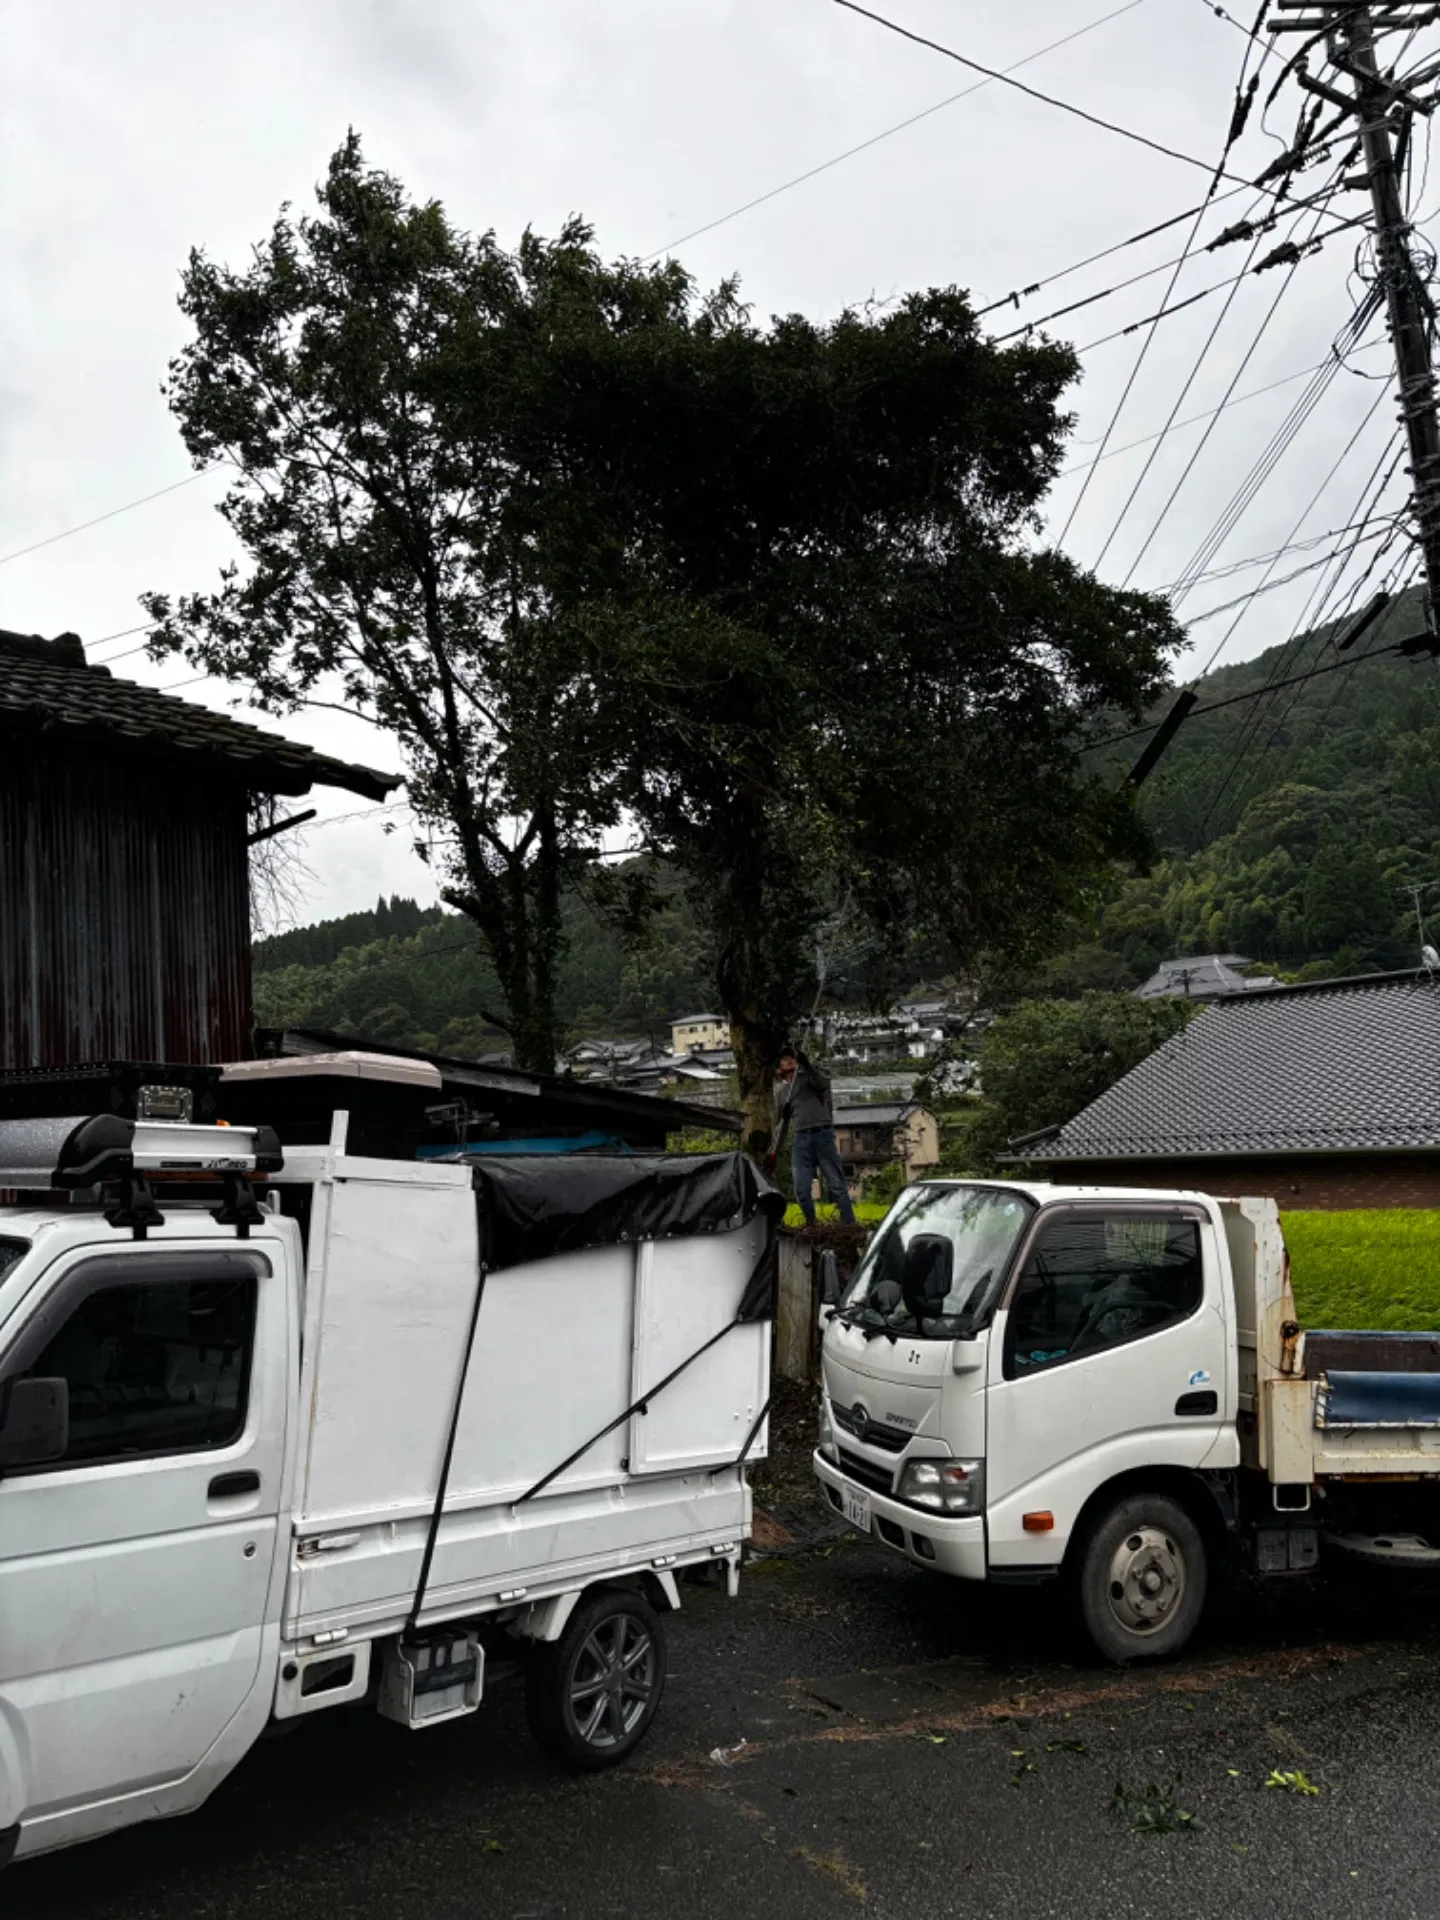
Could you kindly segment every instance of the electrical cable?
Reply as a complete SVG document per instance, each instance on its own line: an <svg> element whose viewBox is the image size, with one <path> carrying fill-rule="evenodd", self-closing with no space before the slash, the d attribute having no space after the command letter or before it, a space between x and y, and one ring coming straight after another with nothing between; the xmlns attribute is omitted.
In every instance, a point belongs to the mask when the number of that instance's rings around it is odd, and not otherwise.
<svg viewBox="0 0 1440 1920"><path fill-rule="evenodd" d="M1086 110L1056 96L1047 94L899 24L858 4L858 0L833 0L835 4L869 19L902 37L935 51L993 79L997 79L1036 100L1066 112L1090 124L1128 139L1152 151L1225 179L1236 180L1238 176L1217 171L1205 161Z"/></svg>
<svg viewBox="0 0 1440 1920"><path fill-rule="evenodd" d="M1226 404L1235 407L1308 377L1321 370L1328 362L1323 361L1238 396ZM1078 462L1061 470L1056 477L1057 481L1078 472L1102 459L1108 460L1149 444L1159 435L1151 434L1112 449L1090 461ZM1218 407L1204 410L1175 423L1174 432L1204 421L1227 407ZM1073 445L1081 446L1102 444L1098 437L1092 441L1073 441Z"/></svg>
<svg viewBox="0 0 1440 1920"><path fill-rule="evenodd" d="M1259 692L1273 696L1294 648L1302 644L1306 635L1316 631L1316 614L1322 609L1338 582L1341 573L1337 573L1332 583L1328 587L1324 581L1311 596L1296 623L1289 640L1280 648L1270 670L1265 687ZM1202 839L1208 831L1210 822L1228 790L1246 754L1251 748L1261 726L1265 725L1265 710L1262 706L1248 716L1227 769L1206 810L1200 829ZM1390 469L1376 491L1377 499L1388 484L1399 458L1398 453L1392 461ZM1317 662L1320 654L1333 635L1322 631L1315 658ZM1375 411L1373 406L1345 450L1346 454ZM1357 595L1364 581L1373 571L1376 559L1372 558L1371 566L1352 592ZM1402 530L1397 526L1377 557L1382 557L1387 548ZM1361 490L1361 500L1370 492L1374 479L1374 471ZM1346 618L1348 608L1341 611L1340 618ZM1312 499L1311 506L1319 496L1318 491ZM1321 492L1328 483L1328 478L1321 486ZM1322 630L1325 624L1322 620L1319 624ZM1343 561L1339 572L1343 573Z"/></svg>
<svg viewBox="0 0 1440 1920"><path fill-rule="evenodd" d="M1338 362L1333 357L1318 370L1245 475L1227 505L1182 570L1172 591L1172 604L1188 596L1192 582L1212 564L1338 374ZM1340 337L1361 331L1372 315L1364 306L1355 313ZM1288 535L1286 545L1298 536L1304 515Z"/></svg>
<svg viewBox="0 0 1440 1920"><path fill-rule="evenodd" d="M78 533L89 529L159 498L193 484L213 469L208 467L199 470L185 478L86 521L0 557L0 565L4 565Z"/></svg>
<svg viewBox="0 0 1440 1920"><path fill-rule="evenodd" d="M1212 327L1164 426L1122 507L1111 532L1093 567L1098 571L1153 466L1180 409L1200 372L1235 298L1233 291ZM1219 417L1218 411L1210 420L1130 564L1121 586L1127 588L1209 443ZM1318 226L1318 213L1306 245L1293 260L1239 365L1235 368L1221 401L1222 408L1228 403L1272 323L1294 281ZM1258 236L1252 246L1250 260L1260 243ZM1248 259L1246 272L1252 269Z"/></svg>
<svg viewBox="0 0 1440 1920"><path fill-rule="evenodd" d="M709 222L640 257L640 264L648 264L692 240L708 233L889 138L992 84L988 77L890 127ZM1126 0L1126 4L1026 56L1003 71L1007 75L1078 39L1143 4L1147 0Z"/></svg>
<svg viewBox="0 0 1440 1920"><path fill-rule="evenodd" d="M1193 577L1192 585L1205 584L1231 577L1250 568L1283 558L1292 553L1312 550L1324 542L1353 533L1369 525L1393 523L1396 514L1388 512L1370 516L1367 520L1358 520L1291 542L1287 545L1225 563ZM1174 589L1175 583L1152 590L1167 597Z"/></svg>
<svg viewBox="0 0 1440 1920"><path fill-rule="evenodd" d="M1212 171L1207 194L1191 225L1180 257L1174 267L1162 301L1162 311L1169 306L1183 266L1194 250L1201 226L1224 173L1224 163L1243 129L1250 97L1244 91L1249 55L1248 45L1237 83L1235 104L1219 161ZM1091 464L1071 505L1054 543L1057 547L1062 546L1085 500L1097 467L1118 425L1156 337L1157 315L1148 325L1148 329L1105 430L1096 460ZM840 0L841 4L852 5L855 0Z"/></svg>
<svg viewBox="0 0 1440 1920"><path fill-rule="evenodd" d="M1189 617L1186 622L1187 630L1234 608L1246 605L1260 594L1267 593L1292 583L1308 574L1331 566L1336 556L1332 553L1312 561L1288 574L1274 578L1236 598ZM1370 532L1358 535L1352 545L1352 550L1368 541L1383 538L1387 529L1377 528Z"/></svg>
<svg viewBox="0 0 1440 1920"><path fill-rule="evenodd" d="M1300 696L1300 689L1308 680L1339 669L1346 661L1334 661L1323 667L1319 663L1325 647L1334 637L1335 623L1328 623L1333 628L1317 649L1310 671L1283 685L1294 689L1288 702L1275 720L1268 737L1253 756L1250 770L1234 798L1232 808L1238 820L1253 789L1265 757L1278 740ZM1201 829L1202 836L1208 831L1210 820L1222 801L1232 778L1242 762L1243 755L1236 759L1229 775L1207 810ZM1337 617L1337 622L1347 622L1358 593L1358 586L1352 592L1345 607ZM1393 582L1404 564L1403 556L1392 569L1388 579ZM1264 709L1256 709L1255 733L1264 722ZM1383 650L1400 653L1402 644L1398 643L1392 648ZM1270 690L1272 697L1282 689L1277 683ZM1376 650L1361 658L1375 658Z"/></svg>
<svg viewBox="0 0 1440 1920"><path fill-rule="evenodd" d="M1186 717L1186 721L1278 691L1282 687L1296 686L1375 659L1401 653L1399 643L1348 657L1307 671L1277 684L1253 689L1192 708ZM1087 753L1153 733L1161 724L1157 721L1080 744L1075 750L1077 754Z"/></svg>

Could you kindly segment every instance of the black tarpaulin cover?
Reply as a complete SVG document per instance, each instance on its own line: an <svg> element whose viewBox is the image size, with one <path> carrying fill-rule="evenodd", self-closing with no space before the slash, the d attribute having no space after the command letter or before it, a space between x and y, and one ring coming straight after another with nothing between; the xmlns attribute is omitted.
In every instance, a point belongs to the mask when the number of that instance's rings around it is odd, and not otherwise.
<svg viewBox="0 0 1440 1920"><path fill-rule="evenodd" d="M486 1266L493 1271L595 1246L724 1232L742 1226L760 1212L778 1223L786 1202L742 1153L711 1154L532 1156L487 1155L472 1163Z"/></svg>

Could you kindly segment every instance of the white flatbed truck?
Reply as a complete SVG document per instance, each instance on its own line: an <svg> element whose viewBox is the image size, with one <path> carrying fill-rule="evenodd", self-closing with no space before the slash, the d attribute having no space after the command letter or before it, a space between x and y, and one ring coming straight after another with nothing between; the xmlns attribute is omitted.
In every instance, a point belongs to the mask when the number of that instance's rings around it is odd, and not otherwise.
<svg viewBox="0 0 1440 1920"><path fill-rule="evenodd" d="M919 1564L966 1580L1026 1584L1061 1578L1092 1645L1114 1662L1176 1654L1197 1626L1213 1562L1231 1536L1246 1542L1263 1573L1306 1573L1317 1565L1322 1541L1361 1559L1415 1567L1440 1563L1440 1335L1306 1331L1299 1327L1278 1213L1273 1200L1015 1181L933 1182L907 1188L876 1232L845 1293L824 1306L822 1427L813 1463L826 1500L857 1530Z"/></svg>
<svg viewBox="0 0 1440 1920"><path fill-rule="evenodd" d="M99 1117L0 1122L0 1189L80 1189L80 1195L0 1208L0 1863L199 1806L270 1725L361 1702L413 1729L477 1709L495 1635L524 1652L531 1726L550 1751L582 1769L623 1760L650 1727L666 1680L662 1612L680 1605L679 1575L707 1567L734 1592L752 1511L745 1464L765 1450L777 1197L739 1155L494 1160L460 1164L351 1157L340 1111L329 1142L283 1153L269 1128Z"/></svg>

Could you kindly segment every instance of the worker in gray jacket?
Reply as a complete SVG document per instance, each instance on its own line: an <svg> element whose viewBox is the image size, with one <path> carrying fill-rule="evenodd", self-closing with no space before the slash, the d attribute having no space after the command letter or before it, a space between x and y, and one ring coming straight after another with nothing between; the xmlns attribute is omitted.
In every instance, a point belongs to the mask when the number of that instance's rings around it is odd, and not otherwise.
<svg viewBox="0 0 1440 1920"><path fill-rule="evenodd" d="M771 1166L782 1149L786 1133L793 1125L792 1167L796 1197L807 1224L815 1224L815 1205L812 1190L816 1172L820 1173L843 1222L854 1225L855 1219L835 1141L830 1077L810 1061L804 1052L787 1043L780 1051L777 1069L782 1085L779 1101L779 1124Z"/></svg>

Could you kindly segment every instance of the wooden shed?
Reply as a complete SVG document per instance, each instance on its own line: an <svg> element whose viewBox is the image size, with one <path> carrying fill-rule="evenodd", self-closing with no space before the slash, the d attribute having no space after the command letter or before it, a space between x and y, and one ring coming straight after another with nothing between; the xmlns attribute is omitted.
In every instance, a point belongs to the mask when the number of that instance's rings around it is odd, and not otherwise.
<svg viewBox="0 0 1440 1920"><path fill-rule="evenodd" d="M109 1059L212 1063L246 1054L252 1027L248 842L257 799L305 795L316 785L331 785L380 802L397 779L329 758L274 734L91 666L73 633L50 640L0 631L0 1068L33 1068Z"/></svg>

